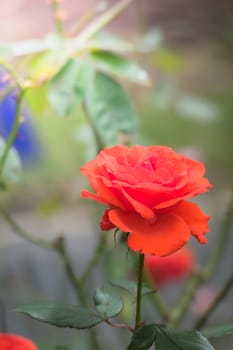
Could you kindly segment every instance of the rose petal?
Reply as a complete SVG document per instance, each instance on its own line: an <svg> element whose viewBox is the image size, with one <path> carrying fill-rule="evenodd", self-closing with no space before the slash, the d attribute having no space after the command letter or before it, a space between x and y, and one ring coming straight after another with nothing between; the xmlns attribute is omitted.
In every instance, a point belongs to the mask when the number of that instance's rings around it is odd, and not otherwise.
<svg viewBox="0 0 233 350"><path fill-rule="evenodd" d="M1 333L0 336L0 349L3 350L38 350L35 344L30 340L21 336L13 334L6 333Z"/></svg>
<svg viewBox="0 0 233 350"><path fill-rule="evenodd" d="M174 252L183 247L190 237L190 232L189 228L183 219L175 215L171 214L160 215L154 223L150 223L135 213L128 213L118 209L109 210L109 218L112 223L123 231L130 233L128 240L128 245L132 250L141 252L142 253L153 254L161 256L165 256Z"/></svg>
<svg viewBox="0 0 233 350"><path fill-rule="evenodd" d="M154 211L142 203L141 203L137 201L133 198L122 188L121 190L124 196L129 202L137 213L139 213L143 218L147 219L151 219L155 217L155 215Z"/></svg>
<svg viewBox="0 0 233 350"><path fill-rule="evenodd" d="M190 228L191 234L196 237L198 241L202 244L206 244L207 243L207 239L204 235L208 232L209 232L208 223L210 216L205 215L203 211L199 208L197 204L189 202L183 201L178 206L173 209L173 214L177 215L183 218L183 219L187 224Z"/></svg>
<svg viewBox="0 0 233 350"><path fill-rule="evenodd" d="M101 230L106 231L108 231L114 228L116 228L114 224L112 224L112 223L109 219L109 214L108 216L109 209L107 209L105 210L100 222L100 226Z"/></svg>
<svg viewBox="0 0 233 350"><path fill-rule="evenodd" d="M90 198L100 203L105 204L112 205L120 208L125 209L124 205L114 193L106 186L101 178L97 179L98 178L92 178L91 180L89 179L93 188L97 193L98 194L94 194L84 189L81 193L82 197L89 198Z"/></svg>
<svg viewBox="0 0 233 350"><path fill-rule="evenodd" d="M81 196L84 198L86 198L93 199L93 200L102 204L103 204L107 205L108 203L109 202L105 201L101 198L95 194L92 193L86 190L82 190L81 192Z"/></svg>
<svg viewBox="0 0 233 350"><path fill-rule="evenodd" d="M129 196L133 198L139 202L153 209L155 207L160 203L166 200L169 200L174 197L171 192L170 190L164 189L161 185L154 183L147 182L143 182L143 183L135 185L134 186L130 184L124 184L123 187Z"/></svg>

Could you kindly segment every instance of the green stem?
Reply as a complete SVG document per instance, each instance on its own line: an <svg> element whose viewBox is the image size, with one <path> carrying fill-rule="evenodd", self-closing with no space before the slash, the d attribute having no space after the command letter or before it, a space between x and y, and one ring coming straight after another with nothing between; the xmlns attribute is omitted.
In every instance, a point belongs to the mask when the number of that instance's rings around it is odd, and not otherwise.
<svg viewBox="0 0 233 350"><path fill-rule="evenodd" d="M19 77L18 77L16 72L14 70L8 63L4 61L0 61L0 67L1 65L4 69L4 70L8 72L14 80L17 86L20 90L23 89L19 80Z"/></svg>
<svg viewBox="0 0 233 350"><path fill-rule="evenodd" d="M134 329L128 325L127 324L119 323L112 322L110 319L106 319L105 322L107 324L113 327L118 328L126 329L132 333L134 333Z"/></svg>
<svg viewBox="0 0 233 350"><path fill-rule="evenodd" d="M105 232L102 232L101 235L99 242L92 257L86 266L80 278L81 283L85 283L86 280L90 274L93 269L96 265L102 254L105 248L106 238L107 236Z"/></svg>
<svg viewBox="0 0 233 350"><path fill-rule="evenodd" d="M8 333L8 325L6 313L6 307L2 300L0 300L0 332L3 333Z"/></svg>
<svg viewBox="0 0 233 350"><path fill-rule="evenodd" d="M228 242L231 233L231 229L233 222L233 198L229 203L225 214L221 225L219 231L220 231L219 236L219 238L217 242L214 250L206 267L203 272L205 280L209 279L213 274L217 265Z"/></svg>
<svg viewBox="0 0 233 350"><path fill-rule="evenodd" d="M88 40L92 37L115 18L128 6L135 0L122 0L117 2L115 2L117 3L95 20L85 29L80 33L77 37L76 43L81 44L82 44Z"/></svg>
<svg viewBox="0 0 233 350"><path fill-rule="evenodd" d="M178 324L182 319L186 312L191 300L192 300L196 290L203 281L203 278L201 274L197 273L195 273L189 280L185 287L184 292L183 290L182 296L176 307L172 310L171 315L170 313L171 323L170 321L171 326L176 327Z"/></svg>
<svg viewBox="0 0 233 350"><path fill-rule="evenodd" d="M10 134L6 143L6 145L3 153L0 160L0 177L1 177L4 166L5 163L8 155L8 153L13 144L14 141L17 135L18 130L20 125L20 119L22 106L23 98L26 92L26 90L25 89L21 89L18 97L18 101L16 110L16 114L14 120L13 126Z"/></svg>
<svg viewBox="0 0 233 350"><path fill-rule="evenodd" d="M21 228L5 209L1 206L0 207L0 213L8 223L11 227L15 233L23 239L36 245L42 248L50 250L54 250L54 243L36 237L30 233Z"/></svg>
<svg viewBox="0 0 233 350"><path fill-rule="evenodd" d="M80 279L78 278L77 277L75 273L65 246L65 242L63 237L59 237L56 241L54 245L54 246L62 261L67 275L71 284L73 287L76 294L77 299L79 299L81 304L85 307L87 307L88 303L84 289L84 287ZM91 329L90 332L91 340L93 348L93 350L99 350L101 349L99 344L98 341L96 333L94 329Z"/></svg>
<svg viewBox="0 0 233 350"><path fill-rule="evenodd" d="M164 321L169 322L170 320L170 311L167 306L165 302L159 293L156 290L156 292L152 294L152 300L158 312ZM151 284L151 281L148 275L146 273L146 278L148 282L148 284Z"/></svg>
<svg viewBox="0 0 233 350"><path fill-rule="evenodd" d="M53 11L54 19L54 20L56 31L59 37L63 38L64 36L64 30L63 23L59 15L60 9L60 5L59 1L55 0L52 0L51 3L51 7Z"/></svg>
<svg viewBox="0 0 233 350"><path fill-rule="evenodd" d="M86 100L83 104L83 109L87 120L90 125L91 128L96 142L97 149L97 153L98 153L105 147L103 142L90 116L86 102Z"/></svg>
<svg viewBox="0 0 233 350"><path fill-rule="evenodd" d="M162 297L156 292L153 296L153 301L155 305L158 312L165 322L170 322L170 311L167 306Z"/></svg>
<svg viewBox="0 0 233 350"><path fill-rule="evenodd" d="M58 237L54 245L55 250L56 250L60 257L67 275L76 292L76 295L78 299L80 299L81 304L86 307L88 303L87 302L86 294L85 293L79 279L77 278L72 266L71 262L66 249L64 237Z"/></svg>
<svg viewBox="0 0 233 350"><path fill-rule="evenodd" d="M137 287L136 306L136 310L135 325L135 329L140 326L141 318L141 310L142 292L142 285L143 277L144 259L144 254L139 253L138 264L138 278Z"/></svg>
<svg viewBox="0 0 233 350"><path fill-rule="evenodd" d="M15 87L11 86L10 86L5 89L1 91L0 92L0 101L1 101L10 94L14 91Z"/></svg>
<svg viewBox="0 0 233 350"><path fill-rule="evenodd" d="M182 319L185 314L192 299L197 289L202 283L206 281L212 276L221 257L230 236L233 219L233 200L231 200L228 207L224 218L222 223L220 227L220 231L219 238L216 244L215 248L205 268L201 271L193 274L186 285L181 298L176 307L172 311L171 316L172 322L171 322L174 327L178 325L178 324Z"/></svg>
<svg viewBox="0 0 233 350"><path fill-rule="evenodd" d="M217 295L209 307L201 317L196 323L194 327L196 329L201 329L206 323L210 316L219 304L226 296L230 290L233 286L233 271L230 277L225 284L222 289Z"/></svg>
<svg viewBox="0 0 233 350"><path fill-rule="evenodd" d="M81 286L76 277L74 272L68 255L66 249L64 239L63 237L60 237L53 242L51 242L37 238L20 227L12 218L9 214L4 208L0 206L0 212L5 219L10 225L14 232L23 239L36 245L42 248L52 250L57 252L61 258L69 279L75 290L76 290L82 304L86 306L87 302L86 303L86 298Z"/></svg>
<svg viewBox="0 0 233 350"><path fill-rule="evenodd" d="M36 237L26 231L22 228L15 222L4 208L0 206L0 212L5 219L9 224L15 233L23 239L36 245L42 248L57 252L60 257L62 262L68 278L76 293L76 296L80 301L83 306L87 306L88 302L87 301L86 295L81 281L77 278L71 263L70 258L68 254L65 245L64 237L60 237L54 241L48 242L50 241L43 240ZM96 334L94 329L90 330L92 344L93 346L93 350L100 350L100 346L97 339Z"/></svg>

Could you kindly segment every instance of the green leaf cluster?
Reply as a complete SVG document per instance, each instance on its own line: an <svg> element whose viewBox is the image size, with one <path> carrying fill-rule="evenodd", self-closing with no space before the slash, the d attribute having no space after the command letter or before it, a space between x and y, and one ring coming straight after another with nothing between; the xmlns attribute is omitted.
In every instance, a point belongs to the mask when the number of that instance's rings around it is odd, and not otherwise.
<svg viewBox="0 0 233 350"><path fill-rule="evenodd" d="M20 177L21 177L22 167L21 161L17 152L14 148L11 148L8 153L5 164L4 165L2 173L2 181L3 179L2 185L5 180L10 180L11 182L15 182L19 181ZM6 146L6 144L5 140L1 137L0 138L0 159L3 154Z"/></svg>
<svg viewBox="0 0 233 350"><path fill-rule="evenodd" d="M96 311L106 319L107 318L115 317L116 316L122 311L123 305L122 299L118 295L112 294L111 294L104 289L98 288L94 296L94 302L96 309Z"/></svg>
<svg viewBox="0 0 233 350"><path fill-rule="evenodd" d="M83 106L87 114L89 122L100 140L101 146L110 146L119 143L121 134L132 135L137 131L137 116L128 95L122 86L113 76L123 77L134 82L147 84L149 80L147 73L139 66L124 57L114 53L102 50L98 50L89 53L82 57L68 59L49 82L48 91L48 97L51 104L58 113L63 116L67 116L79 108L78 107Z"/></svg>
<svg viewBox="0 0 233 350"><path fill-rule="evenodd" d="M150 348L154 343L156 350L214 350L213 346L209 343L208 339L203 336L200 332L196 331L188 331L178 332L171 329L162 325L151 324L147 325L144 325L138 328L133 335L133 336L127 350L146 350Z"/></svg>
<svg viewBox="0 0 233 350"><path fill-rule="evenodd" d="M97 71L93 78L93 83L90 88L86 97L86 103L87 111L92 123L105 146L110 146L119 143L119 138L120 134L125 134L129 135L134 133L136 130L136 115L129 98L124 90L119 83L104 73Z"/></svg>
<svg viewBox="0 0 233 350"><path fill-rule="evenodd" d="M95 310L91 310L78 305L69 304L56 301L40 301L30 304L26 304L18 307L16 311L24 313L34 319L59 327L67 327L77 329L87 329L118 315L122 311L123 305L122 299L119 296L109 292L106 288L97 288L94 298ZM147 350L154 344L156 350L215 350L207 338L218 337L233 333L233 325L229 324L213 327L205 330L201 333L195 330L181 331L176 331L164 325L156 324L146 324L139 327L134 331L131 341L126 350ZM125 289L131 293L131 287L126 284L118 283Z"/></svg>
<svg viewBox="0 0 233 350"><path fill-rule="evenodd" d="M203 335L207 337L208 338L215 338L224 336L228 335L233 334L233 323L229 323L231 324L225 324L216 326L209 328L207 328L202 331Z"/></svg>
<svg viewBox="0 0 233 350"><path fill-rule="evenodd" d="M134 298L136 298L137 292L137 283L133 281L130 281L122 279L117 279L109 281L111 284L116 287L124 290L131 294ZM143 284L142 287L142 295L146 295L155 293L155 290Z"/></svg>
<svg viewBox="0 0 233 350"><path fill-rule="evenodd" d="M101 50L96 50L91 53L91 56L94 61L96 66L102 70L110 74L114 74L118 76L136 83L148 85L150 81L148 74L145 69L142 68L137 64L118 54L109 51Z"/></svg>
<svg viewBox="0 0 233 350"><path fill-rule="evenodd" d="M123 307L122 299L117 295L110 293L106 289L97 288L94 298L95 310L88 309L79 305L72 304L56 301L38 301L33 303L21 305L14 310L23 313L34 319L59 327L65 327L77 329L85 329L93 327L107 319L117 316L121 311Z"/></svg>
<svg viewBox="0 0 233 350"><path fill-rule="evenodd" d="M15 311L23 313L29 316L34 319L59 327L65 327L77 329L85 329L90 328L94 326L103 321L103 317L92 310L83 307L78 305L71 304L55 301L40 301L29 304L25 304L16 308Z"/></svg>
<svg viewBox="0 0 233 350"><path fill-rule="evenodd" d="M78 107L83 100L89 77L91 68L88 60L82 59L74 59L72 58L67 61L58 72L51 80L49 86L49 92L48 94L49 100L52 105L57 111L61 115L65 116L71 113L74 109Z"/></svg>

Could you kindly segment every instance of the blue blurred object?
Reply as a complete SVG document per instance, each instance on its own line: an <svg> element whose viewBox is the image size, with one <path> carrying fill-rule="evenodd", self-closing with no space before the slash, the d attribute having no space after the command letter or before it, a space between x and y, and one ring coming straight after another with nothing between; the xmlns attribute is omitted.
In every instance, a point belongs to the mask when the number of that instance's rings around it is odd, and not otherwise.
<svg viewBox="0 0 233 350"><path fill-rule="evenodd" d="M41 155L41 148L38 136L34 127L30 119L30 115L24 105L21 112L22 120L20 124L17 135L13 144L13 146L18 153L23 165L27 166L29 165L38 163ZM16 89L10 92L0 100L0 136L6 140L7 140L11 132L14 122L16 114L17 102L17 97L18 93ZM0 70L0 92L4 91L10 85L4 79L4 73Z"/></svg>

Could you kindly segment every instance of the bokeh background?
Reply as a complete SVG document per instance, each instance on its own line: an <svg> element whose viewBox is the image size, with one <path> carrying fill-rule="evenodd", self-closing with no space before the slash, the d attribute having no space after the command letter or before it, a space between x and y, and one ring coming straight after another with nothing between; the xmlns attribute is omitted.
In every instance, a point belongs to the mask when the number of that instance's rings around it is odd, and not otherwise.
<svg viewBox="0 0 233 350"><path fill-rule="evenodd" d="M200 199L202 207L212 216L210 242L207 247L199 247L192 242L200 263L204 264L219 234L219 226L232 193L233 179L233 69L232 65L233 51L233 3L229 0L216 1L212 0L146 0L133 3L105 29L129 41L138 42L143 51L129 55L146 68L151 76L151 86L140 86L127 83L125 87L130 95L138 115L139 130L134 143L168 145L206 164L208 176L215 188ZM78 110L67 118L62 118L50 107L42 88L38 100L29 93L27 97L27 113L31 113L40 149L40 156L24 168L20 181L12 185L7 192L1 192L1 201L19 223L29 231L46 238L64 234L68 241L68 246L78 271L82 269L95 247L100 208L80 199L80 190L86 183L79 173L80 166L95 155L96 148L90 131L84 122L82 112ZM10 331L23 334L42 344L40 349L53 349L54 341L66 344L84 350L88 340L86 335L67 330L61 331L49 326L42 325L9 311L17 305L36 299L54 299L74 301L74 295L57 257L18 238L1 219L0 252L0 300L2 307L0 327L6 323ZM53 16L48 0L11 0L0 4L0 42L10 42L33 38L40 38L54 30ZM63 11L65 29L68 34L81 23L87 21L117 1L85 1L64 0L61 4ZM199 291L185 321L190 323L221 286L232 266L233 235L213 279ZM106 253L105 262L112 259L111 271L96 270L92 275L93 288L102 285L106 276L119 274L121 262L127 263L124 250L122 257L118 251L113 254ZM232 301L233 297L232 291L210 320L212 324L233 321ZM216 349L230 349L233 345L233 339L231 335L225 339L216 341ZM180 289L180 285L163 292L166 298L173 303ZM100 329L107 344L112 344L113 333ZM120 345L116 341L116 349L121 349Z"/></svg>

